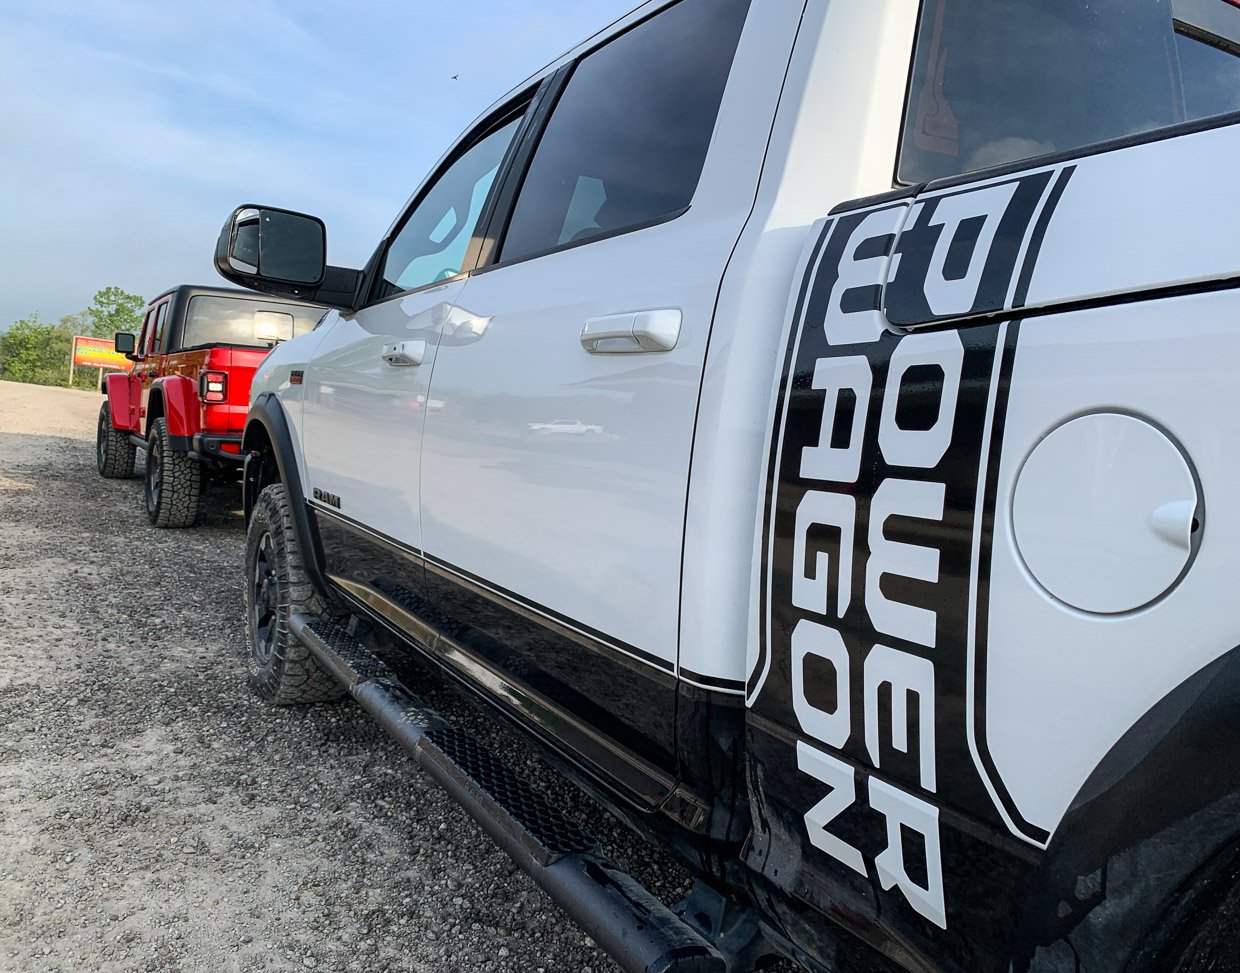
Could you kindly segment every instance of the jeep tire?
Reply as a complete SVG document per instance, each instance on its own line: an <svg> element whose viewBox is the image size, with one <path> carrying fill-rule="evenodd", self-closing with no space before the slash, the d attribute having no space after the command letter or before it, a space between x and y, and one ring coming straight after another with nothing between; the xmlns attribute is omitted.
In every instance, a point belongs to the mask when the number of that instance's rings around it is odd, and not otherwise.
<svg viewBox="0 0 1240 973"><path fill-rule="evenodd" d="M127 432L114 428L111 416L110 403L105 400L101 407L98 420L96 449L97 469L101 476L112 479L127 479L133 476L135 467L136 449Z"/></svg>
<svg viewBox="0 0 1240 973"><path fill-rule="evenodd" d="M162 528L180 528L194 526L198 512L201 470L200 463L186 452L173 449L166 419L160 417L153 422L149 434L144 482L146 511L150 524Z"/></svg>
<svg viewBox="0 0 1240 973"><path fill-rule="evenodd" d="M338 700L346 691L292 633L289 622L293 614L301 613L314 616L324 615L327 606L309 579L293 526L286 492L282 484L267 485L256 501L247 532L244 597L246 632L244 655L249 684L258 696L279 705Z"/></svg>

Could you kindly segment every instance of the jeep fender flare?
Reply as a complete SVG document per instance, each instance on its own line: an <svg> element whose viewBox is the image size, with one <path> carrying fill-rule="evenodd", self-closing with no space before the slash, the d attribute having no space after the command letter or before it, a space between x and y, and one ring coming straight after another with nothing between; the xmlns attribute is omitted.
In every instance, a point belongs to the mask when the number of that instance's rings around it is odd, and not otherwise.
<svg viewBox="0 0 1240 973"><path fill-rule="evenodd" d="M130 380L129 373L109 373L104 379L104 391L110 406L111 421L114 428L129 432L135 432L139 429L137 423L130 425L127 420L131 413Z"/></svg>
<svg viewBox="0 0 1240 973"><path fill-rule="evenodd" d="M199 403L195 383L185 376L175 375L158 379L152 386L147 414L148 426L157 415L162 415L167 422L172 448L188 452L192 447L192 438L201 428Z"/></svg>
<svg viewBox="0 0 1240 973"><path fill-rule="evenodd" d="M252 403L247 418L242 443L244 458L243 487L244 517L248 526L257 499L263 488L274 482L283 482L288 499L294 530L299 547L304 553L304 566L311 582L318 591L325 594L330 590L323 568L322 550L317 531L311 521L301 480L297 449L283 405L273 392L264 392Z"/></svg>
<svg viewBox="0 0 1240 973"><path fill-rule="evenodd" d="M1078 956L1082 969L1135 973L1162 969L1168 944L1196 912L1234 878L1234 867L1240 860L1240 652L1237 646L1196 673L1161 699L1123 735L1086 780L1053 836L1032 883L1014 944L1013 969L1019 972L1061 969L1068 956Z"/></svg>

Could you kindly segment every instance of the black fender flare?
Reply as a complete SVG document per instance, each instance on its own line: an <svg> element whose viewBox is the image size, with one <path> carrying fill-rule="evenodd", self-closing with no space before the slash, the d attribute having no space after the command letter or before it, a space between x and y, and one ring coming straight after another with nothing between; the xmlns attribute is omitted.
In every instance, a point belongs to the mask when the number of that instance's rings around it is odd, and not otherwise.
<svg viewBox="0 0 1240 973"><path fill-rule="evenodd" d="M265 392L259 395L251 405L247 418L242 443L242 450L245 455L243 477L244 518L247 526L261 489L276 479L283 484L287 495L295 534L310 581L321 594L326 595L330 590L323 567L324 563L320 538L310 516L301 479L293 437L283 405L275 393Z"/></svg>
<svg viewBox="0 0 1240 973"><path fill-rule="evenodd" d="M1032 882L1015 939L1012 968L1019 972L1073 968L1140 973L1162 969L1168 944L1210 898L1235 879L1240 850L1240 655L1238 646L1210 663L1162 698L1121 737L1086 780L1057 828Z"/></svg>

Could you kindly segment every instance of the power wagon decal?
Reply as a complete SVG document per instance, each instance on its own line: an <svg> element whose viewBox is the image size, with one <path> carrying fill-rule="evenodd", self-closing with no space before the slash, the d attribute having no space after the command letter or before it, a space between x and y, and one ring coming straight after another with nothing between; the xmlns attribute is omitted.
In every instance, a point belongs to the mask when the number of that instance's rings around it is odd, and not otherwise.
<svg viewBox="0 0 1240 973"><path fill-rule="evenodd" d="M891 327L891 318L912 325L984 314L1021 304L1044 228L1068 174L1046 171L973 190L841 214L822 225L806 271L789 341L788 359L777 408L763 549L763 620L760 651L748 687L761 788L781 790L785 817L797 815L806 862L785 878L804 897L838 901L829 886L843 884L882 910L892 901L945 930L955 893L977 898L976 877L957 890L944 863L969 854L969 831L1010 830L1041 846L1049 836L1020 819L989 764L985 746L984 677L990 535L1007 385L1015 353L1017 324L1006 322L905 334ZM778 883L780 857L774 809L767 808L751 862ZM805 878L814 870L834 876L821 891Z"/></svg>

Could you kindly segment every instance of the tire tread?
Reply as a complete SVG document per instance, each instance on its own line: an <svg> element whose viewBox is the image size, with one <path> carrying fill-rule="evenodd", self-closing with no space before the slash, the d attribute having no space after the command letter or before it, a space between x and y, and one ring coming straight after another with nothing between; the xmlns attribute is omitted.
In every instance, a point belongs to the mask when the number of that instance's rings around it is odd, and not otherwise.
<svg viewBox="0 0 1240 973"><path fill-rule="evenodd" d="M148 441L158 445L163 478L158 506L152 515L148 504L148 517L153 525L159 528L181 528L192 527L197 520L201 482L201 464L186 452L173 450L166 419L161 417L154 421Z"/></svg>
<svg viewBox="0 0 1240 973"><path fill-rule="evenodd" d="M100 409L100 423L106 430L101 438L104 452L104 460L102 464L97 464L101 476L110 479L129 479L133 477L136 463L136 447L125 431L116 429L112 423L110 404L106 399Z"/></svg>
<svg viewBox="0 0 1240 973"><path fill-rule="evenodd" d="M244 655L251 686L257 694L277 705L304 704L337 700L345 696L345 690L293 634L289 626L291 615L298 613L320 616L327 612L327 605L310 580L298 545L287 495L282 484L272 484L263 489L255 505L247 535L244 601L247 622ZM252 630L249 621L251 605L251 561L264 531L270 531L276 556L276 572L280 593L280 605L277 616L277 639L272 659L261 669L255 662Z"/></svg>

